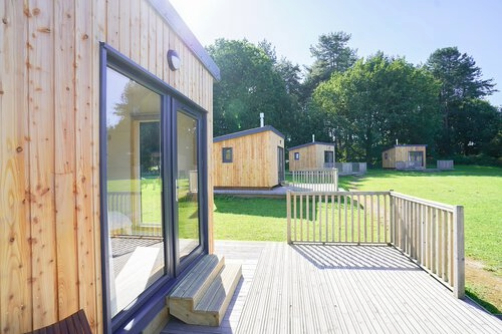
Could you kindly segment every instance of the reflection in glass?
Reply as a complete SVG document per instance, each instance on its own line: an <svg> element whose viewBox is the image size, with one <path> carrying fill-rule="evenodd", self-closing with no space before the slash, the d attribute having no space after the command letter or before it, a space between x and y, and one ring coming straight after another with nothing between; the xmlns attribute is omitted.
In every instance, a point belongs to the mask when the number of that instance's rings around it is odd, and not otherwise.
<svg viewBox="0 0 502 334"><path fill-rule="evenodd" d="M197 120L181 112L177 113L178 169L178 225L179 257L182 259L191 253L200 243L200 237L198 187L198 169L197 146L198 133Z"/></svg>
<svg viewBox="0 0 502 334"><path fill-rule="evenodd" d="M161 99L159 95L108 67L107 72L106 100L107 150L107 212L109 235L108 245L110 252L109 262L110 274L109 280L110 286L112 316L127 308L140 294L165 273L164 264L164 243L162 229L161 199L162 195L162 179L160 174L161 148L160 121Z"/></svg>

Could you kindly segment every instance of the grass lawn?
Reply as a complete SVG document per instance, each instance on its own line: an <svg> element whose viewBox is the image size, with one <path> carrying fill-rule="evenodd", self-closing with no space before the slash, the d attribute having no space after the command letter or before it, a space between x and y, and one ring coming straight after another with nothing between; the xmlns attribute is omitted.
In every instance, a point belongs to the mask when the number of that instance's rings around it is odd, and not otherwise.
<svg viewBox="0 0 502 334"><path fill-rule="evenodd" d="M286 199L244 198L216 196L215 199L216 210L214 213L214 225L215 239L238 240L269 241L286 241Z"/></svg>

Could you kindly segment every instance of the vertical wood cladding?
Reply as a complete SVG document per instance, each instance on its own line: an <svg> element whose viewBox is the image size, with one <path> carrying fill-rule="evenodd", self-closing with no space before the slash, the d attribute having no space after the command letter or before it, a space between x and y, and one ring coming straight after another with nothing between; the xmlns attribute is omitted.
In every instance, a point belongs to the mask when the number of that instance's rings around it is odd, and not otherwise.
<svg viewBox="0 0 502 334"><path fill-rule="evenodd" d="M51 1L35 0L17 1L7 0L0 3L0 115L0 139L0 333L22 333L47 325L65 317L81 308L85 310L94 332L102 332L102 312L99 192L99 42L105 42L172 86L209 112L208 117L208 150L212 144L212 93L213 77L147 0L101 0ZM176 72L169 71L166 56L168 48L175 48L182 58L183 66ZM212 193L212 176L209 172L209 188Z"/></svg>

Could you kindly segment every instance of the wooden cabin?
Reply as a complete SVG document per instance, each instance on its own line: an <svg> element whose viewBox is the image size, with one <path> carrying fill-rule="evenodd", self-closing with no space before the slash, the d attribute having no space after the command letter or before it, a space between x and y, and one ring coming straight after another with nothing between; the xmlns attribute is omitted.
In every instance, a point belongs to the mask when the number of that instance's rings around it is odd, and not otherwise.
<svg viewBox="0 0 502 334"><path fill-rule="evenodd" d="M289 171L312 170L329 169L335 167L335 147L333 143L317 142L313 141L313 142L289 148Z"/></svg>
<svg viewBox="0 0 502 334"><path fill-rule="evenodd" d="M426 145L395 145L395 146L386 150L382 152L382 167L389 169L426 169Z"/></svg>
<svg viewBox="0 0 502 334"><path fill-rule="evenodd" d="M156 331L167 319L166 296L190 266L212 250L212 175L207 172L211 165L213 82L219 79L219 69L167 0L111 0L35 1L4 1L0 7L0 111L1 115L0 200L0 327L3 334L28 332L56 322L83 308L94 333L120 332L127 327L131 333Z"/></svg>
<svg viewBox="0 0 502 334"><path fill-rule="evenodd" d="M285 168L284 161L284 135L270 125L261 127L250 129L217 137L213 139L213 171L214 187L223 188L272 188L280 184L284 179Z"/></svg>

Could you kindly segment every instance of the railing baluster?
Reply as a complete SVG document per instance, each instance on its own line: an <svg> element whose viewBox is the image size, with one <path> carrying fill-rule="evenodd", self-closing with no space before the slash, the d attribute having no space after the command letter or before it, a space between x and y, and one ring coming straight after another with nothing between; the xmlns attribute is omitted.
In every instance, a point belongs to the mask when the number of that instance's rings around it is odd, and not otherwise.
<svg viewBox="0 0 502 334"><path fill-rule="evenodd" d="M300 241L304 242L303 224L303 195L304 194L300 193Z"/></svg>
<svg viewBox="0 0 502 334"><path fill-rule="evenodd" d="M316 231L316 222L317 216L316 212L317 206L316 201L316 197L315 193L312 197L313 202L312 203L312 235L314 243L316 239L315 233Z"/></svg>
<svg viewBox="0 0 502 334"><path fill-rule="evenodd" d="M325 197L325 241L328 242L329 240L328 233L328 229L329 223L328 225L328 220L329 204L328 195L326 192Z"/></svg>
<svg viewBox="0 0 502 334"><path fill-rule="evenodd" d="M364 234L364 242L366 242L368 241L367 234L367 227L368 215L370 214L368 208L367 198L365 195L364 200L364 209L365 213L363 218L364 220L364 228L363 226Z"/></svg>
<svg viewBox="0 0 502 334"><path fill-rule="evenodd" d="M335 240L335 213L334 208L335 210L335 197L337 197L333 194L331 194L331 233L331 242L334 242Z"/></svg>
<svg viewBox="0 0 502 334"><path fill-rule="evenodd" d="M358 243L361 242L361 223L360 208L361 206L360 197L358 193L357 198L357 219L358 227L357 225L358 233L358 239L357 241ZM363 211L364 213L364 210Z"/></svg>
<svg viewBox="0 0 502 334"><path fill-rule="evenodd" d="M341 239L342 233L342 214L341 216L342 211L341 204L342 200L342 196L340 195L338 195L337 199L338 217L338 230L339 228L338 235L338 242L340 242L343 240Z"/></svg>
<svg viewBox="0 0 502 334"><path fill-rule="evenodd" d="M306 198L306 222L307 236L305 241L310 241L310 226L311 226L309 218L310 211L309 209L310 201L310 197L307 193Z"/></svg>

